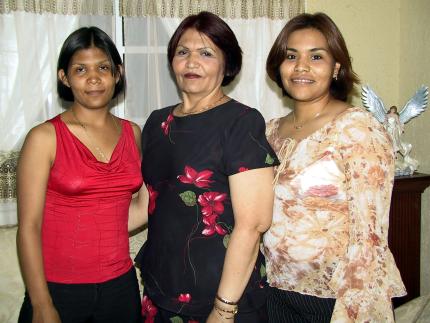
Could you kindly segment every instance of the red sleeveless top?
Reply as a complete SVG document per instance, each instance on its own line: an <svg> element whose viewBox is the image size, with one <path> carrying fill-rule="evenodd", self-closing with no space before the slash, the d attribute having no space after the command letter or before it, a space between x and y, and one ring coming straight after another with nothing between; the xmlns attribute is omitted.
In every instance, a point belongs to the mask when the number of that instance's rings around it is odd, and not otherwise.
<svg viewBox="0 0 430 323"><path fill-rule="evenodd" d="M87 147L73 135L59 115L48 121L54 125L56 133L56 157L50 172L47 189L42 228L42 245L45 275L48 282L69 283L100 283L117 277L128 271L133 266L129 254L128 227L128 210L132 195L142 186L141 163L131 124L127 121L121 120L122 132L109 163L99 162Z"/></svg>

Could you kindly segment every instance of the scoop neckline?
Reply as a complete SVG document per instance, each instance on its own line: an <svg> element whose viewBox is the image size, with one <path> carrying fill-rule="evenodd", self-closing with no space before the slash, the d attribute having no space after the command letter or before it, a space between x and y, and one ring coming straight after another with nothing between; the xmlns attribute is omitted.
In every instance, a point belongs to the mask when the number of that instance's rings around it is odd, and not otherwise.
<svg viewBox="0 0 430 323"><path fill-rule="evenodd" d="M276 126L275 133L276 139L278 139L282 141L289 140L296 143L297 144L304 141L309 140L315 137L318 133L322 132L335 123L335 122L346 114L361 108L354 106L353 106L346 109L337 115L332 119L324 124L323 126L311 133L307 136L299 140L289 137L281 137L279 134L279 125L281 118L276 119Z"/></svg>

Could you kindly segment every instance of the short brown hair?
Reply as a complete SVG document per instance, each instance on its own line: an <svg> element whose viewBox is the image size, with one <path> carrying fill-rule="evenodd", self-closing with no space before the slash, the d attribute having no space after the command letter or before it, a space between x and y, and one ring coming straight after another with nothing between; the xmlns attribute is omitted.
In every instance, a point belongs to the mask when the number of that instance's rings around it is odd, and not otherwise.
<svg viewBox="0 0 430 323"><path fill-rule="evenodd" d="M345 41L341 33L336 25L330 17L323 13L309 14L305 13L292 18L284 27L275 41L269 53L266 63L266 70L270 78L283 90L283 94L289 96L283 85L280 73L280 67L286 58L287 50L287 42L290 35L295 31L305 29L315 29L322 33L327 41L329 52L333 56L334 60L340 64L340 68L337 76L337 80L332 81L330 87L330 94L335 98L342 101L346 101L353 88L354 84L360 81L352 69L351 61Z"/></svg>
<svg viewBox="0 0 430 323"><path fill-rule="evenodd" d="M203 11L196 15L191 15L185 18L179 25L169 41L167 54L170 67L172 66L172 62L180 39L185 32L189 29L194 29L208 37L222 52L224 57L225 63L224 78L222 82L222 86L228 85L236 76L240 72L242 63L242 52L235 35L229 26L218 16L209 12Z"/></svg>

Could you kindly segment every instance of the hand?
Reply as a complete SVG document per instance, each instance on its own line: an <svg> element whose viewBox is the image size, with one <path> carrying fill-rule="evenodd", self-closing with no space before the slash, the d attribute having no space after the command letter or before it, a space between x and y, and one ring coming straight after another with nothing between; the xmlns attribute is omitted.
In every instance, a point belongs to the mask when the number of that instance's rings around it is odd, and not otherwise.
<svg viewBox="0 0 430 323"><path fill-rule="evenodd" d="M49 306L39 307L33 307L33 314L32 323L61 323L61 320L57 311L53 305L47 305Z"/></svg>
<svg viewBox="0 0 430 323"><path fill-rule="evenodd" d="M215 309L212 309L212 310L207 319L206 323L234 323L234 318L229 319L225 318L223 318L219 315Z"/></svg>

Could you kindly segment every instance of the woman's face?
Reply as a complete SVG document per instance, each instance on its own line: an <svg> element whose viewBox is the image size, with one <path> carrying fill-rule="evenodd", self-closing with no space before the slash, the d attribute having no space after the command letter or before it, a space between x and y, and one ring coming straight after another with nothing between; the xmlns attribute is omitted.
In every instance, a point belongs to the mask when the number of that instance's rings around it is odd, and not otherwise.
<svg viewBox="0 0 430 323"><path fill-rule="evenodd" d="M288 38L287 43L287 55L280 67L280 73L284 87L291 97L297 101L313 102L330 96L329 90L333 77L337 75L341 64L335 62L329 50L326 38L321 32L315 29L308 28L292 32Z"/></svg>
<svg viewBox="0 0 430 323"><path fill-rule="evenodd" d="M194 29L188 29L179 40L172 63L173 70L176 77L177 85L182 92L193 95L205 96L218 90L221 86L224 76L225 65L223 53L208 37Z"/></svg>
<svg viewBox="0 0 430 323"><path fill-rule="evenodd" d="M115 86L119 78L119 73L115 77L112 73L112 66L106 53L102 50L96 47L87 48L76 51L70 60L67 74L62 70L58 71L58 76L63 83L70 88L74 96L74 103L89 108L102 108L107 107L114 94Z"/></svg>

